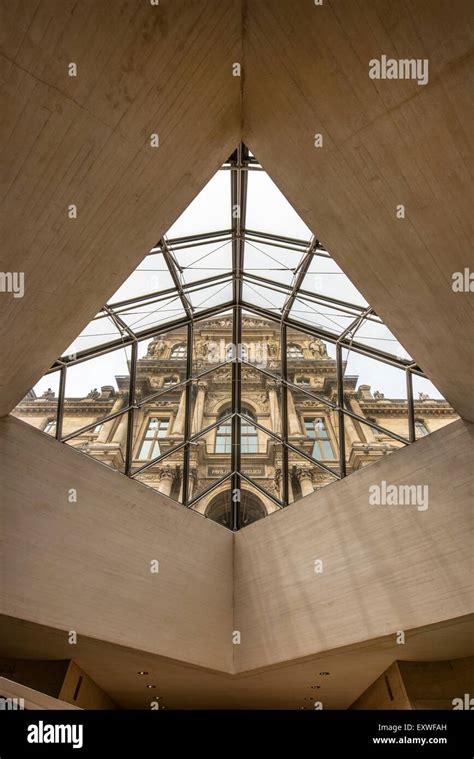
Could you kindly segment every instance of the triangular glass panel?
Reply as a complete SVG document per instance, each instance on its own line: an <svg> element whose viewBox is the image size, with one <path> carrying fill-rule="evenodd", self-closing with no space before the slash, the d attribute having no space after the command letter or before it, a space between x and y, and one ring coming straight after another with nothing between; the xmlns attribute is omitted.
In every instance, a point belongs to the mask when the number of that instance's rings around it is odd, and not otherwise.
<svg viewBox="0 0 474 759"><path fill-rule="evenodd" d="M187 236L194 236L198 234L213 232L220 230L229 230L231 226L231 171L220 169L211 179L190 204L168 231L167 236L170 240Z"/></svg>
<svg viewBox="0 0 474 759"><path fill-rule="evenodd" d="M259 230L290 238L309 241L311 237L311 232L268 175L263 171L250 171L248 181L247 211L246 216L246 227L251 230Z"/></svg>

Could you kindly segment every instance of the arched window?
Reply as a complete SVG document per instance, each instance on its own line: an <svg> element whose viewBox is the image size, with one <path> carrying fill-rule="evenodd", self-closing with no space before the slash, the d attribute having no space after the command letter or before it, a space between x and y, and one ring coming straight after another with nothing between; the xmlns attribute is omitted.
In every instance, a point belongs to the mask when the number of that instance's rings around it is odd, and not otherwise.
<svg viewBox="0 0 474 759"><path fill-rule="evenodd" d="M241 453L245 454L258 452L258 440L256 427L252 422L255 418L252 412L246 407L242 407L241 411L242 415L241 422ZM231 442L232 420L229 418L217 427L215 443L215 453L231 453ZM218 421L229 415L232 411L231 407L227 407L219 413Z"/></svg>
<svg viewBox="0 0 474 759"><path fill-rule="evenodd" d="M166 376L163 381L163 387L167 387L177 383L178 382L178 378L174 376Z"/></svg>
<svg viewBox="0 0 474 759"><path fill-rule="evenodd" d="M429 433L428 429L425 423L421 420L415 420L415 429L416 437L422 437L428 435Z"/></svg>
<svg viewBox="0 0 474 759"><path fill-rule="evenodd" d="M300 376L295 378L295 383L300 385L309 386L310 384L310 378L305 376Z"/></svg>
<svg viewBox="0 0 474 759"><path fill-rule="evenodd" d="M215 496L210 503L206 510L206 517L220 524L229 528L231 527L231 495L229 491L225 491ZM264 505L255 494L242 489L240 505L241 521L243 526L251 523L265 516L267 512Z"/></svg>
<svg viewBox="0 0 474 759"><path fill-rule="evenodd" d="M303 358L303 352L302 347L294 343L290 343L287 348L287 357L290 359L299 359Z"/></svg>
<svg viewBox="0 0 474 759"><path fill-rule="evenodd" d="M186 346L185 344L178 344L172 347L170 357L173 359L182 359L186 358L187 353Z"/></svg>

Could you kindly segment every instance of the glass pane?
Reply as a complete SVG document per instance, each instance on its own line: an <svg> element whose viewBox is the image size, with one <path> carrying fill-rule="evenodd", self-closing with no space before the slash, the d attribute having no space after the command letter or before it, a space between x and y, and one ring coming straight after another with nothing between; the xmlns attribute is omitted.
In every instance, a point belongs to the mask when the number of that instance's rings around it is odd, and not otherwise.
<svg viewBox="0 0 474 759"><path fill-rule="evenodd" d="M251 364L257 368L262 368L278 376L281 371L280 340L281 330L278 322L266 319L244 311L242 315L242 344L241 355L244 361Z"/></svg>
<svg viewBox="0 0 474 759"><path fill-rule="evenodd" d="M56 424L60 378L60 372L56 371L43 377L11 412L12 415L54 437L56 434Z"/></svg>
<svg viewBox="0 0 474 759"><path fill-rule="evenodd" d="M180 403L182 391L176 388L170 390L170 394L158 398L135 410L133 421L133 462L132 466L135 471L149 461L163 455L184 440L184 428L181 424Z"/></svg>
<svg viewBox="0 0 474 759"><path fill-rule="evenodd" d="M195 435L231 413L232 397L232 368L230 364L221 368L217 368L202 378L192 382L191 417L191 434ZM210 432L208 437L209 447L213 448L215 440L219 451L226 453L230 445L230 435L228 436L225 428L230 424L226 422L219 431L215 429Z"/></svg>
<svg viewBox="0 0 474 759"><path fill-rule="evenodd" d="M261 231L267 231L274 234L307 241L311 239L311 232L274 183L265 172L255 171L249 172L248 183L246 228Z"/></svg>
<svg viewBox="0 0 474 759"><path fill-rule="evenodd" d="M414 405L415 417L415 431L417 439L437 430L458 419L459 417L454 410L442 396L435 386L427 379L420 377L416 375L412 375Z"/></svg>
<svg viewBox="0 0 474 759"><path fill-rule="evenodd" d="M243 285L243 300L248 304L264 308L276 314L281 315L281 310L287 298L287 293L259 285L255 283L249 283L244 280Z"/></svg>
<svg viewBox="0 0 474 759"><path fill-rule="evenodd" d="M68 445L117 471L124 472L125 468L128 413L126 412L113 420L102 424L98 423L93 429L67 441Z"/></svg>
<svg viewBox="0 0 474 759"><path fill-rule="evenodd" d="M232 282L226 282L200 288L192 292L188 292L187 296L195 312L198 313L203 310L228 303L232 300Z"/></svg>
<svg viewBox="0 0 474 759"><path fill-rule="evenodd" d="M290 312L290 317L300 322L304 322L327 332L337 335L341 334L354 320L359 312L348 312L343 307L333 306L323 303L319 303L306 299L302 296L298 296L295 300Z"/></svg>
<svg viewBox="0 0 474 759"><path fill-rule="evenodd" d="M231 445L218 445L219 438L216 434L216 430L212 430L192 442L190 446L189 479L189 497L193 498L200 494L218 480L231 473ZM220 428L221 440L225 435L226 431ZM230 436L228 439L230 444Z"/></svg>
<svg viewBox="0 0 474 759"><path fill-rule="evenodd" d="M339 457L338 442L338 421L337 412L318 401L304 394L289 388L288 393L288 439L291 444L315 460L323 462L327 466L337 470Z"/></svg>
<svg viewBox="0 0 474 759"><path fill-rule="evenodd" d="M208 518L231 530L231 478L223 483L210 493L206 495L193 504L192 509L202 514Z"/></svg>
<svg viewBox="0 0 474 759"><path fill-rule="evenodd" d="M345 453L347 473L348 474L370 464L380 460L387 455L399 449L404 447L404 444L388 436L373 429L366 424L345 415L344 416L345 440Z"/></svg>
<svg viewBox="0 0 474 759"><path fill-rule="evenodd" d="M320 392L326 384L328 391L332 380L337 376L336 367L336 344L297 329L287 328L287 368L289 381L305 386L309 383L311 390Z"/></svg>
<svg viewBox="0 0 474 759"><path fill-rule="evenodd" d="M411 359L411 357L387 327L380 321L365 319L354 334L354 342L372 347L401 359Z"/></svg>
<svg viewBox="0 0 474 759"><path fill-rule="evenodd" d="M345 403L347 407L355 413L408 440L409 435L406 372L402 370L385 363L352 351L343 350Z"/></svg>
<svg viewBox="0 0 474 759"><path fill-rule="evenodd" d="M110 304L153 293L162 292L173 287L173 281L167 266L160 252L147 255L136 269L127 279L109 300Z"/></svg>
<svg viewBox="0 0 474 759"><path fill-rule="evenodd" d="M265 242L246 240L244 250L244 271L270 280L291 286L294 279L294 274L302 258L302 252L287 249L269 244Z"/></svg>
<svg viewBox="0 0 474 759"><path fill-rule="evenodd" d="M288 487L290 504L308 495L310 495L330 484L337 481L337 476L326 471L290 450L288 455L289 459L288 464L289 483Z"/></svg>
<svg viewBox="0 0 474 759"><path fill-rule="evenodd" d="M170 239L199 234L199 233L217 231L231 228L231 193L230 189L231 171L222 170L217 172L181 215L168 231L167 236Z"/></svg>
<svg viewBox="0 0 474 759"><path fill-rule="evenodd" d="M232 340L232 312L226 312L212 318L195 322L194 327L194 343L193 366L193 374L196 375L201 373L213 366L224 363L233 357Z"/></svg>
<svg viewBox="0 0 474 759"><path fill-rule="evenodd" d="M245 427L241 438L244 442L241 448L241 472L275 498L280 498L279 489L279 475L282 465L282 444L260 430L253 428L254 442L250 444L252 450L248 451L249 445L245 440L252 428L249 422ZM246 488L246 483L242 481L242 488Z"/></svg>
<svg viewBox="0 0 474 759"><path fill-rule="evenodd" d="M263 518L269 514L279 510L279 506L246 481L242 483L240 503L241 527L244 527ZM275 486L273 495L279 498L278 489L275 481L270 485Z"/></svg>
<svg viewBox="0 0 474 759"><path fill-rule="evenodd" d="M325 256L315 255L312 260L307 273L303 281L302 289L313 293L363 306L368 306L367 302L361 294L332 258Z"/></svg>
<svg viewBox="0 0 474 759"><path fill-rule="evenodd" d="M97 423L106 416L117 413L129 403L129 378L131 351L130 347L118 349L67 368L65 388L65 398L62 434L65 436L95 422ZM104 430L100 434L100 440L106 442ZM115 442L115 430L116 422L113 426L113 438Z"/></svg>
<svg viewBox="0 0 474 759"><path fill-rule="evenodd" d="M133 307L122 307L116 311L121 319L137 334L153 327L158 326L166 322L181 318L186 315L178 295L163 299L156 299L152 302L143 301L134 305Z"/></svg>
<svg viewBox="0 0 474 759"><path fill-rule="evenodd" d="M232 248L230 242L212 242L207 244L193 247L180 249L175 252L175 257L178 264L182 271L183 283L188 284L210 277L216 276L232 270Z"/></svg>
<svg viewBox="0 0 474 759"><path fill-rule="evenodd" d="M281 411L281 386L279 382L268 377L257 369L243 364L241 371L241 398L242 414L247 416L249 420L253 419L270 431L281 435L282 430ZM243 421L241 425L242 429L242 452L244 452L244 447L249 445L244 440L248 425ZM257 436L255 431L255 441ZM249 448L248 452L252 452Z"/></svg>
<svg viewBox="0 0 474 759"><path fill-rule="evenodd" d="M182 382L186 379L187 347L187 328L185 326L178 329L161 333L153 338L138 342L138 351L136 389L136 397L138 401L145 399L149 396L169 388L171 395L161 396L163 402L168 401L174 403L179 401L182 388L172 389L175 384Z"/></svg>
<svg viewBox="0 0 474 759"><path fill-rule="evenodd" d="M182 503L182 480L184 453L180 450L167 457L148 469L134 477L135 480L153 489L162 494L170 497L174 500Z"/></svg>
<svg viewBox="0 0 474 759"><path fill-rule="evenodd" d="M110 318L99 314L87 325L77 338L73 341L62 355L65 357L73 358L78 353L89 348L101 345L124 337L128 338L125 332L121 332Z"/></svg>

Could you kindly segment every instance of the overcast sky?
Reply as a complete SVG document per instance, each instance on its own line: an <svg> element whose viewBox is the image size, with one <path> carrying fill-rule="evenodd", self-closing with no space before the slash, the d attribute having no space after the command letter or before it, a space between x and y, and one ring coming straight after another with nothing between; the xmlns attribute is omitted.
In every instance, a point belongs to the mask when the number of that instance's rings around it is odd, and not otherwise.
<svg viewBox="0 0 474 759"><path fill-rule="evenodd" d="M308 241L313 237L311 232L264 171L249 171L246 228ZM231 229L230 170L220 170L216 174L172 226L167 235L169 239L198 233ZM121 349L68 370L66 395L70 397L86 395L93 387L116 385L115 376L126 373L130 350ZM294 271L301 259L301 253L258 242L246 242L244 252L244 269L277 283L292 285ZM305 290L363 306L368 305L363 297L332 259L315 256L302 285ZM176 251L176 257L183 270L183 281L188 284L209 276L230 272L232 259L231 242L223 242ZM359 384L369 384L389 397L406 398L405 377L404 372L352 352L343 356L347 361L346 375L359 375ZM160 254L149 254L110 299L111 303L174 287L172 279ZM296 319L338 334L354 319L335 308L297 298L290 314ZM139 331L185 315L178 296L173 294L165 302L139 306L121 315L128 325ZM358 341L404 358L410 357L386 326L366 321L359 329L356 337ZM121 337L110 318L92 321L66 351L65 355ZM249 282L244 287L244 300L272 310L278 314L286 298L286 294ZM220 283L192 294L191 299L196 311L229 301L232 294L231 285ZM415 399L421 390L434 398L442 397L429 381L416 378L415 383ZM40 394L49 386L57 391L58 379L49 374L35 386L35 393ZM141 342L139 354L145 356L149 340ZM333 356L334 348L328 343L328 353Z"/></svg>

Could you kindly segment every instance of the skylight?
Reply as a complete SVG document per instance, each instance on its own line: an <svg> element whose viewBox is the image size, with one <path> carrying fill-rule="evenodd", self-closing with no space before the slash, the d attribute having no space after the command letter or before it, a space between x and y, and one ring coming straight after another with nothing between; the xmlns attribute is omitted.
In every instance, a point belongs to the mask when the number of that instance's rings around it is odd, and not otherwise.
<svg viewBox="0 0 474 759"><path fill-rule="evenodd" d="M82 452L234 530L290 504L391 453L458 417L333 259L316 230L310 231L251 153L243 145L238 148L92 320L15 410L14 414Z"/></svg>

